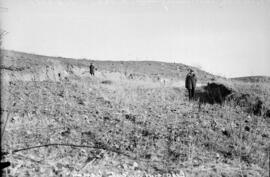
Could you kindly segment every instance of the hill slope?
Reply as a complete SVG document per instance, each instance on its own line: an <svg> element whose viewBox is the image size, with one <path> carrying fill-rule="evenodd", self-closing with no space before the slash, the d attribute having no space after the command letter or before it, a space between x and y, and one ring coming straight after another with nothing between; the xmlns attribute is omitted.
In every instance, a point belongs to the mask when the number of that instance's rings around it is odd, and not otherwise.
<svg viewBox="0 0 270 177"><path fill-rule="evenodd" d="M255 83L257 82L266 83L270 83L270 77L266 76L247 76L245 77L240 77L232 78L233 80L247 82Z"/></svg>
<svg viewBox="0 0 270 177"><path fill-rule="evenodd" d="M152 174L174 175L190 177L200 176L209 177L268 176L268 162L267 150L270 140L270 119L261 115L256 115L244 111L243 107L232 102L227 102L222 105L213 104L201 104L196 101L188 101L186 91L181 83L184 71L179 71L182 75L175 76L172 64L153 62L135 62L124 62L94 61L99 70L94 78L88 74L88 61L49 57L5 51L4 60L1 66L1 76L4 81L1 90L2 99L1 104L2 120L2 151L9 152L3 160L10 161L12 165L6 171L5 175L16 176L140 176L146 176ZM270 94L269 86L260 87L243 83L232 82L227 84L233 85L235 89L251 94L256 93L267 101ZM167 79L165 83L161 82L155 78L161 68L165 68L161 79ZM214 76L199 70L195 70L199 73L206 75L205 80ZM148 70L142 70L139 66L143 63ZM133 79L128 76L134 74Z"/></svg>
<svg viewBox="0 0 270 177"><path fill-rule="evenodd" d="M178 63L168 63L152 61L98 61L82 59L75 59L58 57L54 57L44 56L12 51L2 50L1 55L3 60L2 67L5 66L22 67L30 72L39 72L37 71L30 71L38 68L40 73L41 72L45 73L45 67L56 67L55 70L60 73L70 69L76 67L72 70L81 70L86 73L91 62L97 67L100 72L104 71L124 74L126 76L132 75L136 77L156 79L166 78L167 79L179 80L179 79L183 80L187 73L189 68L192 68L196 73L200 81L205 82L215 78L220 78L197 68ZM57 69L57 65L61 65L63 66ZM35 65L35 68L31 67Z"/></svg>

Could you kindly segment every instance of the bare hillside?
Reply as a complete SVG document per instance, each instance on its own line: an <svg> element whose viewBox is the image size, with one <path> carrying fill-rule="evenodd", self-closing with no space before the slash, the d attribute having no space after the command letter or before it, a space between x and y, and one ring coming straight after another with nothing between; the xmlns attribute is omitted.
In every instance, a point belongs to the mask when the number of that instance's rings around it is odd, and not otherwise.
<svg viewBox="0 0 270 177"><path fill-rule="evenodd" d="M16 67L36 73L38 71L31 71L38 68L42 73L46 73L45 67L55 68L55 75L57 72L61 73L65 71L69 72L70 69L77 70L81 70L81 74L84 72L88 72L88 68L91 62L99 69L97 70L101 72L103 71L123 74L126 77L133 76L131 77L149 78L155 80L161 79L172 80L183 80L185 77L189 68L191 68L197 73L198 79L202 82L206 82L211 80L220 78L197 68L178 63L168 63L153 61L100 61L81 59L73 59L69 58L55 57L43 56L12 51L3 50L1 51L3 60L2 67L6 67L11 66ZM62 68L58 68L56 67L62 64ZM35 65L35 68L31 67ZM75 69L72 68L75 67Z"/></svg>
<svg viewBox="0 0 270 177"><path fill-rule="evenodd" d="M270 77L266 76L245 76L247 77L242 77L232 78L233 80L246 82L255 83L257 82L258 84L258 82L263 83L270 83Z"/></svg>
<svg viewBox="0 0 270 177"><path fill-rule="evenodd" d="M199 83L196 92L197 99L193 101L188 101L183 79L186 74L188 66L183 65L158 62L138 61L122 62L77 60L35 55L9 51L2 51L1 76L1 149L5 156L2 160L11 162L11 166L5 169L3 175L8 176L95 176L103 177L128 176L170 175L185 177L244 177L267 177L269 169L269 162L268 153L270 145L270 115L268 115L270 90L269 84L258 83L254 84L228 80L210 74L195 68L194 69L199 77ZM90 76L88 66L92 61L98 68L95 76ZM221 87L229 91L227 95L223 97ZM217 105L216 98L221 99L222 103ZM210 94L216 90L222 94ZM212 81L212 85L205 83Z"/></svg>

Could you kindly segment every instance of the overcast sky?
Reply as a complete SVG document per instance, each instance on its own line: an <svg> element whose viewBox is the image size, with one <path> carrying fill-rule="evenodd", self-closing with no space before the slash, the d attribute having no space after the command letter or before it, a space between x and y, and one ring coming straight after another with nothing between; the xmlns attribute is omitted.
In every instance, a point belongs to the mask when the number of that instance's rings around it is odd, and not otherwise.
<svg viewBox="0 0 270 177"><path fill-rule="evenodd" d="M1 0L1 28L9 33L4 37L3 48L45 55L79 58L89 58L99 60L153 60L182 63L199 67L209 72L229 77L253 75L270 75L270 0L153 0L149 1L144 0L48 0Z"/></svg>

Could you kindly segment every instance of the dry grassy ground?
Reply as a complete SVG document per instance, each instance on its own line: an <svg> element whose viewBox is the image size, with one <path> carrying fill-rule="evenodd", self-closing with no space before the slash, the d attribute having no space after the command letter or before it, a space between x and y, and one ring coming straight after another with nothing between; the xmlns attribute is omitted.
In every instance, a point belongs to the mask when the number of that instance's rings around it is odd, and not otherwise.
<svg viewBox="0 0 270 177"><path fill-rule="evenodd" d="M13 55L13 62L9 57L5 64L11 64L15 67L29 67L35 78L21 71L2 69L1 73L7 76L1 89L2 101L1 133L2 139L2 151L9 152L2 161L10 161L12 165L4 171L4 175L9 176L128 176L170 175L192 177L198 176L211 177L240 177L267 176L269 171L267 151L270 141L270 119L263 116L258 116L245 112L243 108L233 102L227 102L223 105L198 104L197 100L189 102L181 80L165 83L157 81L144 73L144 78L139 77L131 79L113 71L103 70L98 72L96 77L91 77L85 72L86 68L72 64L70 70L60 62L51 61L52 65L58 65L46 75L37 72L43 70L45 61L33 65L33 61L29 59L29 63L19 62ZM226 84L230 85L239 92L256 94L263 99L265 106L269 106L270 88L268 84L260 83L256 85L242 82L230 81ZM56 68L65 68L65 77L57 78ZM29 77L24 80L22 75Z"/></svg>

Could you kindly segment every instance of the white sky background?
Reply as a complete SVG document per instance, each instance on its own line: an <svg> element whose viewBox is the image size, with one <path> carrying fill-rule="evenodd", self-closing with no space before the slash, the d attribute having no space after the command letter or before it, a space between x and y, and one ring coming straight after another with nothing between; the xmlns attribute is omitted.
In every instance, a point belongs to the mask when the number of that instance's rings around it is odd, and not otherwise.
<svg viewBox="0 0 270 177"><path fill-rule="evenodd" d="M199 67L209 72L229 77L256 75L270 75L270 0L163 0L112 0L1 0L1 28L9 33L4 37L3 48L45 55L78 58L89 58L97 60L153 60L182 63Z"/></svg>

